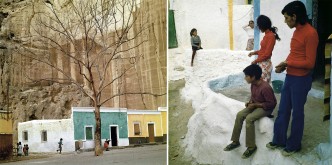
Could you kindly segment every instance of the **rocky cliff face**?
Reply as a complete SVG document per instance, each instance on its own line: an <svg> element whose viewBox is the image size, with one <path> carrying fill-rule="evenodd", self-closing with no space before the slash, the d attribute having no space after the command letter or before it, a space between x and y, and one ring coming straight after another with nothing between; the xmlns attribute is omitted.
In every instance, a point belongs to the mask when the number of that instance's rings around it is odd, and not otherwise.
<svg viewBox="0 0 332 165"><path fill-rule="evenodd" d="M17 123L37 119L53 119L70 118L71 110L71 106L91 106L91 100L85 95L77 89L75 85L39 82L40 83L32 83L28 76L32 76L36 78L45 74L49 74L49 70L41 65L19 55L15 51L17 45L31 38L31 33L34 22L35 13L44 9L40 4L44 0L4 0L0 2L0 109L12 111L13 115L13 126L15 132L17 129ZM118 83L109 90L110 95L114 93L116 87L122 90L135 91L145 91L160 94L166 93L166 36L166 1L145 0L141 1L140 9L148 14L148 41L136 48L134 53L143 54L145 55L134 70L127 72L125 77L120 84ZM130 109L156 109L162 106L166 106L166 95L156 97L145 95L126 95L112 99L103 106L116 107L124 107ZM42 43L34 42L30 46L31 50L38 52L50 51L43 46ZM70 0L60 0L58 5L65 8ZM70 65L66 59L57 59L59 65ZM76 72L72 69L67 69L73 74ZM17 132L16 132L13 139L17 139ZM109 74L115 74L111 70ZM56 76L58 74L50 74Z"/></svg>
<svg viewBox="0 0 332 165"><path fill-rule="evenodd" d="M13 92L10 98L10 107L13 112L13 124L14 134L13 139L16 140L17 138L17 127L18 123L31 120L54 119L63 119L71 117L71 107L87 107L91 106L90 99L82 94L74 85L68 85L54 84L49 86L26 88L23 90L12 89L12 93Z"/></svg>

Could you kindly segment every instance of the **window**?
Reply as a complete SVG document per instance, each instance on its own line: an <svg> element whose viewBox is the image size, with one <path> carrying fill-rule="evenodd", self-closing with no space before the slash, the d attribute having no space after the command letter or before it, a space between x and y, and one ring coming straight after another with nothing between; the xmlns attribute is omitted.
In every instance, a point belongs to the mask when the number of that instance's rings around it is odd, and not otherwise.
<svg viewBox="0 0 332 165"><path fill-rule="evenodd" d="M23 131L23 141L28 141L28 131Z"/></svg>
<svg viewBox="0 0 332 165"><path fill-rule="evenodd" d="M252 4L253 0L248 0L248 4Z"/></svg>
<svg viewBox="0 0 332 165"><path fill-rule="evenodd" d="M85 139L88 140L93 140L93 127L91 126L86 126L85 129Z"/></svg>
<svg viewBox="0 0 332 165"><path fill-rule="evenodd" d="M134 135L140 135L141 133L140 128L140 124L138 123L134 123Z"/></svg>
<svg viewBox="0 0 332 165"><path fill-rule="evenodd" d="M48 141L47 140L47 131L45 130L44 129L41 133L41 140L44 142Z"/></svg>

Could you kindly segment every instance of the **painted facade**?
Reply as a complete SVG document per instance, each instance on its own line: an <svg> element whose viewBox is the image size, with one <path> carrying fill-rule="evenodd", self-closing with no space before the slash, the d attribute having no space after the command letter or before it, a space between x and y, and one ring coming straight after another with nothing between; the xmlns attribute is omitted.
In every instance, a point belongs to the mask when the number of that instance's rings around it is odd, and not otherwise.
<svg viewBox="0 0 332 165"><path fill-rule="evenodd" d="M29 145L29 152L56 152L60 138L63 138L63 142L62 151L64 152L75 151L74 132L73 122L72 119L62 119L60 120L35 120L19 123L18 124L18 141L22 143L22 145L27 144Z"/></svg>
<svg viewBox="0 0 332 165"><path fill-rule="evenodd" d="M13 128L12 124L13 124L12 120L12 116L10 112L9 115L7 111L0 110L0 148L1 152L3 152L2 149L7 150L5 149L9 149L10 154L11 152L13 140ZM0 155L2 157L7 157L4 155Z"/></svg>
<svg viewBox="0 0 332 165"><path fill-rule="evenodd" d="M189 33L192 28L196 28L202 41L202 47L205 49L222 49L245 50L248 37L246 32L241 28L245 25L253 18L253 6L247 4L247 1L243 0L210 0L209 3L204 3L200 0L191 0L189 4L187 1L181 1L171 0L169 9L174 10L174 15L178 47L182 49L191 49L190 42L190 37Z"/></svg>
<svg viewBox="0 0 332 165"><path fill-rule="evenodd" d="M11 114L7 114L7 111L2 111L1 109L0 114L0 134L12 134L13 132L12 121L11 116L12 116Z"/></svg>
<svg viewBox="0 0 332 165"><path fill-rule="evenodd" d="M100 108L101 122L101 138L103 143L107 139L111 139L110 146L128 146L129 144L128 134L127 115L127 109L123 108ZM94 148L94 137L95 125L94 108L90 107L72 107L72 118L74 126L74 141L83 140L83 149Z"/></svg>
<svg viewBox="0 0 332 165"><path fill-rule="evenodd" d="M128 122L129 140L131 144L144 143L163 142L164 138L164 132L167 133L167 130L164 130L163 127L162 121L163 117L162 116L162 112L154 110L128 110Z"/></svg>
<svg viewBox="0 0 332 165"><path fill-rule="evenodd" d="M94 137L95 125L94 108L90 107L72 107L72 112L71 119L51 120L34 120L26 122L18 123L18 141L22 142L22 144L28 144L31 152L56 152L58 145L59 139L63 137L63 152L70 152L75 151L75 142L81 141L81 149L90 149L94 148ZM111 139L110 146L127 146L130 144L157 142L167 142L167 107L161 107L156 110L128 110L125 108L101 108L101 138L102 143L107 139ZM138 125L139 131L135 133L134 123Z"/></svg>
<svg viewBox="0 0 332 165"><path fill-rule="evenodd" d="M160 107L159 106L158 111L160 111L162 116L162 120L163 136L164 140L163 140L164 142L167 141L168 127L168 114L167 107Z"/></svg>

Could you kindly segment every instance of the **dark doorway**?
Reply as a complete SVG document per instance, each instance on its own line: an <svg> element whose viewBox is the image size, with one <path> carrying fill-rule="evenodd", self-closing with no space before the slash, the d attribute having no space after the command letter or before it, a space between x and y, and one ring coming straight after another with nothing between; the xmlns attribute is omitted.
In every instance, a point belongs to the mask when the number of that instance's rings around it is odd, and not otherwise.
<svg viewBox="0 0 332 165"><path fill-rule="evenodd" d="M314 81L318 82L323 85L324 83L325 67L325 63L330 63L330 61L325 60L325 54L324 56L325 51L325 47L326 41L329 35L332 34L332 9L331 11L332 1L330 0L318 0L318 7L317 26L317 30L319 37L319 46L318 44L316 63L314 70Z"/></svg>
<svg viewBox="0 0 332 165"><path fill-rule="evenodd" d="M112 146L118 146L117 131L117 126L110 126L111 134L111 139L110 137L111 141Z"/></svg>

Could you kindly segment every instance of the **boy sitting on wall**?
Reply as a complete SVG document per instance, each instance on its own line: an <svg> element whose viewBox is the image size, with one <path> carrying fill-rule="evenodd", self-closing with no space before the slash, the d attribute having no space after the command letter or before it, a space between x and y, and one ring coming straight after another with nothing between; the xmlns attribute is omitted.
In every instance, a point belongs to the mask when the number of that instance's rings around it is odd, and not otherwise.
<svg viewBox="0 0 332 165"><path fill-rule="evenodd" d="M236 117L232 135L231 139L233 142L224 148L224 151L230 151L240 146L239 139L244 119L246 121L246 144L247 150L243 153L242 158L249 158L257 149L255 142L255 127L254 122L262 117L271 115L277 103L272 87L268 83L261 79L262 70L257 64L252 64L244 69L243 71L245 75L245 79L247 83L251 84L251 96L250 101L245 104L246 108L238 112Z"/></svg>

